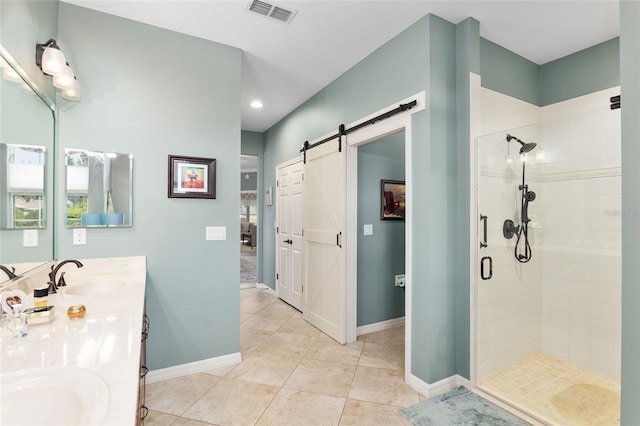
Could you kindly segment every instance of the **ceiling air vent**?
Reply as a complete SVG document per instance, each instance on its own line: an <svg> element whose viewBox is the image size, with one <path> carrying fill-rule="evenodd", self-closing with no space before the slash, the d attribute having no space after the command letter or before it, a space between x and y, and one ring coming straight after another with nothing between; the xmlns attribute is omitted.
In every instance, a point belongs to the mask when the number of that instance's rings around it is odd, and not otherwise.
<svg viewBox="0 0 640 426"><path fill-rule="evenodd" d="M248 10L269 18L282 22L286 23L290 23L295 16L298 11L292 11L273 4L258 0L254 0L249 3Z"/></svg>

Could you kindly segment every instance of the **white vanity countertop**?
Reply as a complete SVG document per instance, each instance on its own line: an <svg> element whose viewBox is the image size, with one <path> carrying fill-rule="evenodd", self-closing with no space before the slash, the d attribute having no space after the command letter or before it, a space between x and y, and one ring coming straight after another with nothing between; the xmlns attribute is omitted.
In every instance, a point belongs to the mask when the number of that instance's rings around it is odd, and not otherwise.
<svg viewBox="0 0 640 426"><path fill-rule="evenodd" d="M82 370L103 381L108 391L108 401L105 415L98 423L105 425L135 425L138 412L139 367L146 278L146 260L144 256L103 259L79 259L85 266L79 269L72 263L64 265L58 273L65 272L66 287L59 289L58 294L48 295L48 305L55 305L55 314L52 323L29 325L27 337L13 338L5 334L7 328L4 324L0 339L0 373L6 377L22 369L41 369L45 371L61 367L73 371ZM65 293L75 286L110 284L118 284L117 288L98 294L73 295ZM84 304L87 310L84 319L68 319L66 312L71 304ZM33 401L23 401L24 410L39 409L40 399ZM32 290L27 299L26 307L33 307ZM57 396L53 390L48 397L54 402ZM34 282L28 282L28 286L33 288ZM56 418L51 418L52 424L56 422Z"/></svg>

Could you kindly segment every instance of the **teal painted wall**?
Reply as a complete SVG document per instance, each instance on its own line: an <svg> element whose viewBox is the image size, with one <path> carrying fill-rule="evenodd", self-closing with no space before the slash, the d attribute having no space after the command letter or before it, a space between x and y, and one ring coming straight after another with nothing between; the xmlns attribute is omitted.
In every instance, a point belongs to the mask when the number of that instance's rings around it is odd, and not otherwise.
<svg viewBox="0 0 640 426"><path fill-rule="evenodd" d="M358 230L357 277L357 326L363 326L404 316L405 288L394 287L394 275L405 273L405 221L380 220L381 194L381 179L405 181L405 132L400 132L358 148L358 200L357 223ZM363 224L373 224L373 235L363 236Z"/></svg>
<svg viewBox="0 0 640 426"><path fill-rule="evenodd" d="M620 47L619 38L616 38L540 66L540 97L542 106L551 104L616 86L620 85Z"/></svg>
<svg viewBox="0 0 640 426"><path fill-rule="evenodd" d="M67 4L60 3L59 40L70 51L83 91L82 102L75 103L61 102L59 147L62 154L67 147L115 151L134 154L133 197L134 220L132 228L114 229L87 229L87 246L72 246L70 229L61 228L58 234L61 258L80 258L147 255L147 280L146 307L152 325L147 352L148 366L152 370L239 352L239 250L238 246L240 174L240 94L241 50ZM171 154L216 158L216 199L168 199L167 194L167 158ZM227 241L205 241L205 226L227 226ZM64 157L60 153L57 163L62 166ZM62 194L63 179L58 188Z"/></svg>
<svg viewBox="0 0 640 426"><path fill-rule="evenodd" d="M489 89L511 96L535 105L541 105L541 98L539 86L540 72L540 66L484 38L480 38L480 70L482 77L482 86Z"/></svg>
<svg viewBox="0 0 640 426"><path fill-rule="evenodd" d="M480 38L480 69L483 87L505 94L538 106L544 106L620 85L620 62L619 39L616 38L542 65L538 65L488 40Z"/></svg>
<svg viewBox="0 0 640 426"><path fill-rule="evenodd" d="M640 298L640 265L638 261L640 257L640 195L637 190L640 180L640 105L640 2L623 0L620 4L620 65L621 94L622 178L622 265L622 346L621 419L620 425L640 425L640 371L637 364L640 359L640 310L638 302Z"/></svg>
<svg viewBox="0 0 640 426"><path fill-rule="evenodd" d="M51 99L55 99L55 88L50 77L44 75L35 63L35 47L37 43L43 43L52 38L57 39L59 1L43 0L1 0L0 5L0 42L10 53L36 83ZM60 46L66 55L66 46Z"/></svg>
<svg viewBox="0 0 640 426"><path fill-rule="evenodd" d="M275 186L274 170L276 165L299 155L299 149L305 140L312 140L336 130L341 123L347 124L425 89L428 100L427 110L412 115L412 137L414 198L410 212L415 220L412 231L414 260L413 269L413 296L412 373L429 384L456 373L456 290L455 238L451 238L448 229L455 229L456 187L457 181L456 170L455 25L429 14L378 49L319 92L265 133L265 185ZM272 229L264 229L264 283L274 288L274 237ZM274 207L266 206L264 218L265 223L274 223Z"/></svg>
<svg viewBox="0 0 640 426"><path fill-rule="evenodd" d="M457 322L458 326L457 339L457 358L458 374L469 379L470 375L470 337L471 333L470 314L471 305L469 285L471 275L469 250L471 237L471 230L469 222L472 194L470 183L470 166L472 148L470 124L471 120L470 103L470 72L479 75L480 71L480 37L479 22L471 17L456 26L456 81L457 91L456 95L457 133L457 207L456 212L457 222L455 230L457 248L456 252L457 268Z"/></svg>
<svg viewBox="0 0 640 426"><path fill-rule="evenodd" d="M241 131L241 154L257 156L258 164L257 184L258 194L258 244L256 248L257 254L257 259L256 278L259 283L263 282L263 250L264 245L262 242L262 232L264 225L263 217L264 211L264 187L263 183L264 179L264 140L263 133L247 131Z"/></svg>

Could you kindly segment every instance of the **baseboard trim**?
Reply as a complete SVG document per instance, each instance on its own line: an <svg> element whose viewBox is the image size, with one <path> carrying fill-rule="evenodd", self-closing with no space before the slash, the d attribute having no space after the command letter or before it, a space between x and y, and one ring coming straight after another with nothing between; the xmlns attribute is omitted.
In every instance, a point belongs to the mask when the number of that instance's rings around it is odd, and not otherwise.
<svg viewBox="0 0 640 426"><path fill-rule="evenodd" d="M151 383L188 375L214 369L226 367L238 364L242 361L240 352L207 359L179 365L174 366L150 371L149 372L146 377L146 382Z"/></svg>
<svg viewBox="0 0 640 426"><path fill-rule="evenodd" d="M256 288L260 290L264 290L275 297L277 297L277 295L276 291L271 288L263 283L256 283Z"/></svg>
<svg viewBox="0 0 640 426"><path fill-rule="evenodd" d="M427 398L431 398L455 389L461 386L471 389L469 380L459 375L454 375L430 384L425 382L411 373L406 379L407 384Z"/></svg>
<svg viewBox="0 0 640 426"><path fill-rule="evenodd" d="M357 327L356 331L356 335L358 336L388 329L404 325L405 321L405 316L379 322L358 327Z"/></svg>

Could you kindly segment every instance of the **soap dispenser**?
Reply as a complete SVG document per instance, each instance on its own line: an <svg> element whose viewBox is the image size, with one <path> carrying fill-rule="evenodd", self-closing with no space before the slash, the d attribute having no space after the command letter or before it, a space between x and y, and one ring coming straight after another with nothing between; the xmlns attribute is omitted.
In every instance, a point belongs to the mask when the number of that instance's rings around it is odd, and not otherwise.
<svg viewBox="0 0 640 426"><path fill-rule="evenodd" d="M27 315L23 311L21 304L15 304L11 306L12 310L11 316L8 319L8 327L12 337L23 337L27 336Z"/></svg>

